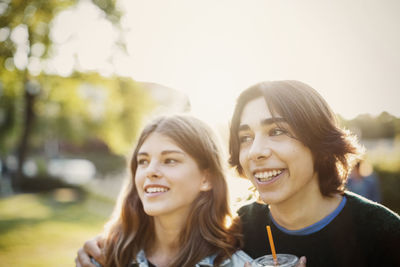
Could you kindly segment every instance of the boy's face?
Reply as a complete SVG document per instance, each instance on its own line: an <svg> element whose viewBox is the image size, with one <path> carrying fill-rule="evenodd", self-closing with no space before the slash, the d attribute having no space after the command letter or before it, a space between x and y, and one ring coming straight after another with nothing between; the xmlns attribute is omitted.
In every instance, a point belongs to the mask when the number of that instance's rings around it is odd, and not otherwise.
<svg viewBox="0 0 400 267"><path fill-rule="evenodd" d="M286 123L284 118L277 116L273 118L262 96L248 102L245 106L241 115L238 134L240 146L239 161L244 173L257 189L264 202L270 204L279 204L303 195L308 193L318 187L318 177L314 170L313 158L310 149L302 144L300 141L293 137L293 132L290 126Z"/></svg>

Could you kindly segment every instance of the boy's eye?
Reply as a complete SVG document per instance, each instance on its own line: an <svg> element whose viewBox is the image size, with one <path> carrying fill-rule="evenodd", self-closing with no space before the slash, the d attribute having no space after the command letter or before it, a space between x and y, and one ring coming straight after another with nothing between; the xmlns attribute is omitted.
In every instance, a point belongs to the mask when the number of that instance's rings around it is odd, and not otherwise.
<svg viewBox="0 0 400 267"><path fill-rule="evenodd" d="M284 129L280 128L274 128L270 130L269 133L270 136L277 136L289 133Z"/></svg>

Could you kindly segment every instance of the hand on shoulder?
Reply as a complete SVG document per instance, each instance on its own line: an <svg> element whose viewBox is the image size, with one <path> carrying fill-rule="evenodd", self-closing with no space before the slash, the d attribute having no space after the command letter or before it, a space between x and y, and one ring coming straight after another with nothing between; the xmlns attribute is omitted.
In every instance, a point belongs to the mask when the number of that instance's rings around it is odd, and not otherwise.
<svg viewBox="0 0 400 267"><path fill-rule="evenodd" d="M75 258L76 267L98 267L95 262L100 264L103 265L105 264L105 260L104 255L102 251L102 249L104 245L104 239L99 235L85 242L83 248L78 249L76 260ZM91 258L95 259L95 261L96 262L91 261Z"/></svg>

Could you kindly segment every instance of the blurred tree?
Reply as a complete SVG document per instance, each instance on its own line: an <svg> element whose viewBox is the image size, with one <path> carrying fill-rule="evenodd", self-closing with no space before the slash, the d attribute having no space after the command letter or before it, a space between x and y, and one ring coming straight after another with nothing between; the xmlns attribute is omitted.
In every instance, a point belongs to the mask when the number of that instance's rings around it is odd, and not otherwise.
<svg viewBox="0 0 400 267"><path fill-rule="evenodd" d="M122 96L122 92L138 97L135 101L138 106L145 105L146 101L141 102L142 93L138 91L133 81L121 80L117 78L104 79L94 74L76 74L68 79L49 75L35 71L35 66L42 64L43 60L49 57L52 45L50 34L51 22L58 13L78 3L80 0L34 0L30 1L22 0L3 0L0 5L0 152L3 156L11 153L16 153L18 160L18 168L15 182L17 186L23 174L22 167L27 156L31 135L35 132L34 138L39 144L43 139L45 135L33 130L40 128L40 132L50 126L54 126L56 130L50 134L59 135L74 141L82 140L83 132L90 133L109 142L115 151L122 151L122 147L135 131L130 131L137 125L128 120L138 117L140 112L134 115L127 115L133 108L126 95ZM120 13L116 6L116 0L92 0L92 3L102 10L106 18L119 28ZM107 95L107 99L103 102L105 111L103 116L96 115L96 96L92 97L90 91L102 91ZM118 144L112 139L113 135L124 135L123 141ZM116 109L110 108L110 105L118 106L114 102L122 104ZM113 125L117 133L109 133ZM116 118L118 122L109 122ZM118 120L125 117L127 120ZM36 125L35 120L39 120ZM126 127L122 126L126 122ZM16 147L16 151L11 151Z"/></svg>
<svg viewBox="0 0 400 267"><path fill-rule="evenodd" d="M391 138L393 138L398 134L400 129L398 125L399 125L399 119L392 115L387 112L382 112L379 116L375 117L368 114L363 114L358 116L354 119L346 122L345 125L350 128L356 129L356 132L360 132L359 133L363 139Z"/></svg>
<svg viewBox="0 0 400 267"><path fill-rule="evenodd" d="M0 74L0 155L5 156L10 151L17 141L22 126L22 122L21 109L23 105L22 103L23 99L22 98L23 82L18 78L20 78L17 72L5 71L3 70ZM1 65L0 69L2 69Z"/></svg>
<svg viewBox="0 0 400 267"><path fill-rule="evenodd" d="M112 152L119 154L124 154L130 149L143 115L152 109L155 104L149 94L137 83L131 79L118 77L105 78L96 73L75 73L70 77L65 77L44 75L37 78L42 86L42 92L38 101L36 110L38 117L32 140L35 146L42 146L44 142L62 140L80 144L89 138L101 140L109 147Z"/></svg>
<svg viewBox="0 0 400 267"><path fill-rule="evenodd" d="M395 117L387 112L382 112L377 118L378 124L381 130L380 136L381 136L384 138L392 138L394 137L396 133L395 132L396 124L395 126L396 117Z"/></svg>

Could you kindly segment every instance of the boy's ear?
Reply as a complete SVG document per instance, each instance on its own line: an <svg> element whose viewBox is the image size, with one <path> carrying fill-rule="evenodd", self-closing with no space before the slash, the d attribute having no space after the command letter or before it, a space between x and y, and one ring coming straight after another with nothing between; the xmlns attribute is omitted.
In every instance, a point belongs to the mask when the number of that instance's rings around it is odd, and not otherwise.
<svg viewBox="0 0 400 267"><path fill-rule="evenodd" d="M203 191L207 191L211 190L212 186L210 177L211 177L210 171L206 170L204 172L203 178L201 182L201 185L200 190Z"/></svg>

